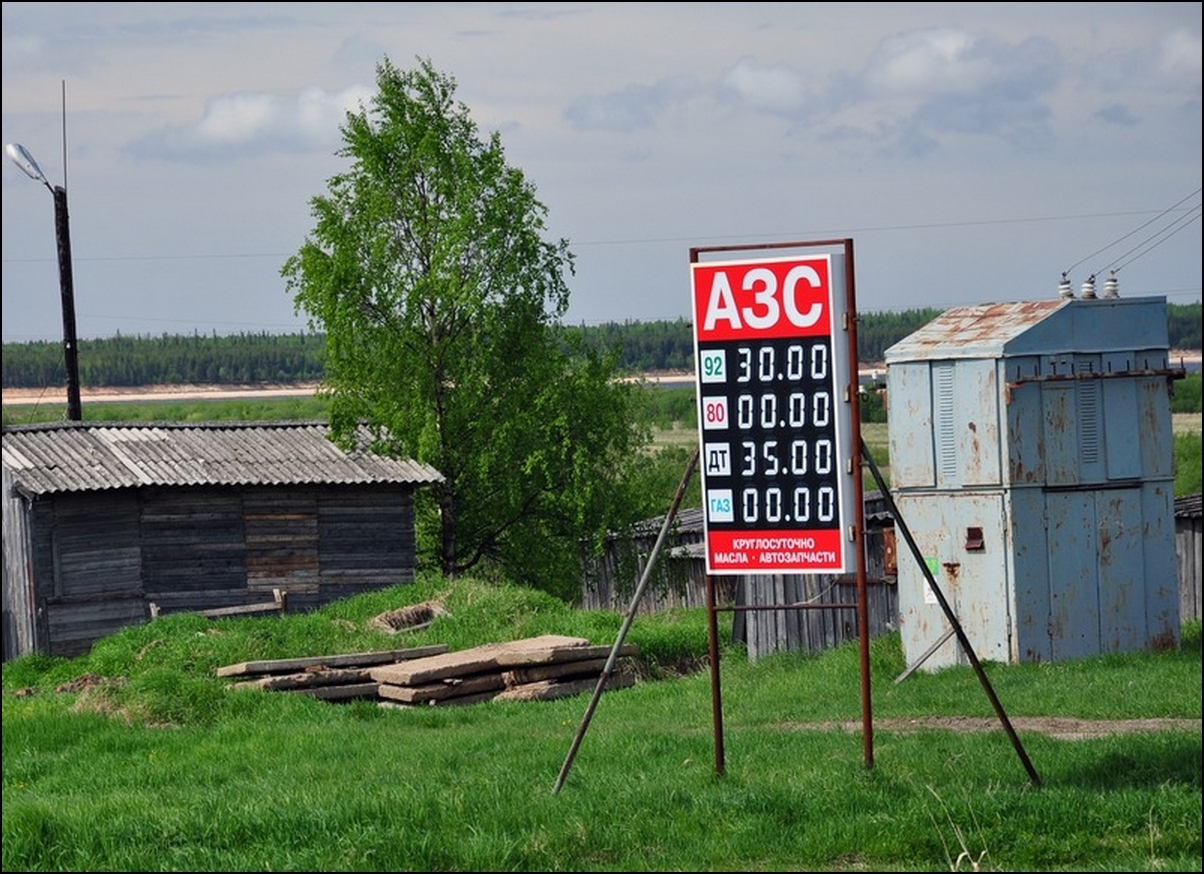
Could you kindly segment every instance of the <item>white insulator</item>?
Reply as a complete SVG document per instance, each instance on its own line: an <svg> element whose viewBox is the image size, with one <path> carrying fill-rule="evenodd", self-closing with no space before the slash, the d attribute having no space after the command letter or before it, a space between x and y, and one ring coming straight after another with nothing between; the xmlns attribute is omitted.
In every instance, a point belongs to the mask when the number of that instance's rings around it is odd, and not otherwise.
<svg viewBox="0 0 1204 874"><path fill-rule="evenodd" d="M1068 278L1064 274L1058 286L1059 297L1063 299L1070 299L1074 297L1072 285Z"/></svg>
<svg viewBox="0 0 1204 874"><path fill-rule="evenodd" d="M1119 280L1114 276L1110 276L1105 283L1103 294L1103 298L1119 298Z"/></svg>
<svg viewBox="0 0 1204 874"><path fill-rule="evenodd" d="M1081 298L1086 299L1095 299L1097 296L1095 290L1095 276L1091 275L1082 285L1080 291Z"/></svg>

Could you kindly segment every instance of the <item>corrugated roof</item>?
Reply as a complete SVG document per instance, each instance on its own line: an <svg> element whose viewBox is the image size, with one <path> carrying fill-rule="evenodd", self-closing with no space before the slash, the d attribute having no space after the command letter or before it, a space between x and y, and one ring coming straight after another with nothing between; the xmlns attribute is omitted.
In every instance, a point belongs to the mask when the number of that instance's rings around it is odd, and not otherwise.
<svg viewBox="0 0 1204 874"><path fill-rule="evenodd" d="M1182 496L1175 498L1174 505L1176 518L1200 518L1202 514L1202 496L1199 492L1193 495Z"/></svg>
<svg viewBox="0 0 1204 874"><path fill-rule="evenodd" d="M365 451L344 452L329 439L329 426L319 422L274 422L260 423L54 424L3 428L3 463L18 490L30 495L150 486L276 485L397 483L426 484L442 481L443 476L431 466L410 460L392 459Z"/></svg>

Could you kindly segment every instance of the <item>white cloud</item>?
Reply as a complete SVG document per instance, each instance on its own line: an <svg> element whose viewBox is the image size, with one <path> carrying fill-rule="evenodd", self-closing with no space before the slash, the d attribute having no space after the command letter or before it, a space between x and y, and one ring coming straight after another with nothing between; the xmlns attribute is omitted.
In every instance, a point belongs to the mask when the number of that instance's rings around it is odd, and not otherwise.
<svg viewBox="0 0 1204 874"><path fill-rule="evenodd" d="M1191 33L1183 29L1177 29L1163 35L1158 41L1156 67L1161 74L1187 88L1192 88L1199 93L1201 87L1202 67L1202 44L1200 35Z"/></svg>
<svg viewBox="0 0 1204 874"><path fill-rule="evenodd" d="M775 114L793 115L811 107L814 103L815 97L801 72L785 64L767 65L745 56L733 67L724 74L721 82L723 89L751 108Z"/></svg>
<svg viewBox="0 0 1204 874"><path fill-rule="evenodd" d="M1040 36L1030 37L1014 44L995 38L974 36L962 30L937 28L896 35L883 41L864 67L861 79L867 96L880 98L905 97L927 100L955 95L974 96L1001 94L1035 96L1052 88L1061 76L1062 61L1060 52L1052 41Z"/></svg>
<svg viewBox="0 0 1204 874"><path fill-rule="evenodd" d="M214 160L280 151L301 152L326 148L339 141L339 130L348 111L356 110L370 100L375 91L364 86L354 85L337 92L328 92L314 86L286 96L269 93L246 93L221 95L210 100L200 118L193 124L172 127L153 132L135 143L131 150L139 157L167 160Z"/></svg>
<svg viewBox="0 0 1204 874"><path fill-rule="evenodd" d="M991 78L991 70L986 58L974 52L975 42L971 36L963 31L947 28L917 31L893 36L883 41L866 66L863 77L867 92L877 96L921 96L933 93L964 93L974 91Z"/></svg>
<svg viewBox="0 0 1204 874"><path fill-rule="evenodd" d="M194 128L197 139L202 143L220 145L245 143L262 135L272 128L281 126L283 113L278 110L278 100L274 95L262 94L225 95L210 102L204 116Z"/></svg>

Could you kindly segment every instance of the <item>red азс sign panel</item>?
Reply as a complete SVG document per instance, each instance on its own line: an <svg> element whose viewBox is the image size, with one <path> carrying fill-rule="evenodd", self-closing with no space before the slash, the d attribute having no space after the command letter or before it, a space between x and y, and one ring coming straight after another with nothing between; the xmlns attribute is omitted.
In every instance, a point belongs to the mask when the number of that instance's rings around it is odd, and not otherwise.
<svg viewBox="0 0 1204 874"><path fill-rule="evenodd" d="M852 479L845 461L849 413L842 386L847 386L847 349L840 323L844 310L833 287L843 287L843 258L827 254L784 259L692 264L692 285L707 561L708 573L830 573L850 570L850 549L845 535Z"/></svg>

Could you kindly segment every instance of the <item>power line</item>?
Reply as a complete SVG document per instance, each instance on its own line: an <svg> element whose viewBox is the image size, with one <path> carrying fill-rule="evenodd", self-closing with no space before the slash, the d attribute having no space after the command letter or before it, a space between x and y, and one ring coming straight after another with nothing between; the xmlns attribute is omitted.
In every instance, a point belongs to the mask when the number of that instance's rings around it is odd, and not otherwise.
<svg viewBox="0 0 1204 874"><path fill-rule="evenodd" d="M1177 208L1186 201L1200 194L1202 189L1198 187L1196 190L1149 220L1121 237L1109 243L1100 249L1084 257L1063 272L1064 277L1086 261L1117 245L1150 225L1158 221ZM1193 209L1198 210L1199 204Z"/></svg>
<svg viewBox="0 0 1204 874"><path fill-rule="evenodd" d="M715 235L703 234L686 237L655 237L620 239L575 241L570 244L574 249L602 246L697 242L700 238L721 241L793 237L805 238L837 235L979 227L1012 224L1027 224L1070 221L1143 215L1149 210L1126 210L1127 211L1068 215L1037 216L927 223L865 226L834 229L816 229L765 234ZM159 261L288 258L296 252L263 252L186 254L82 255L76 253L73 259L77 262ZM1108 249L1161 218L1180 204L1175 204L1115 241L1077 262L1067 272L1094 256ZM47 258L5 258L3 263L37 263L52 260ZM1201 192L1198 190L1183 201Z"/></svg>
<svg viewBox="0 0 1204 874"><path fill-rule="evenodd" d="M1105 269L1110 269L1113 274L1118 273L1122 268L1160 245L1201 218L1201 206L1197 205L1192 212L1181 217L1173 224L1153 235L1105 267ZM1122 259L1138 249L1142 249L1137 254L1122 263L1118 264ZM1147 242L1152 244L1146 246Z"/></svg>

